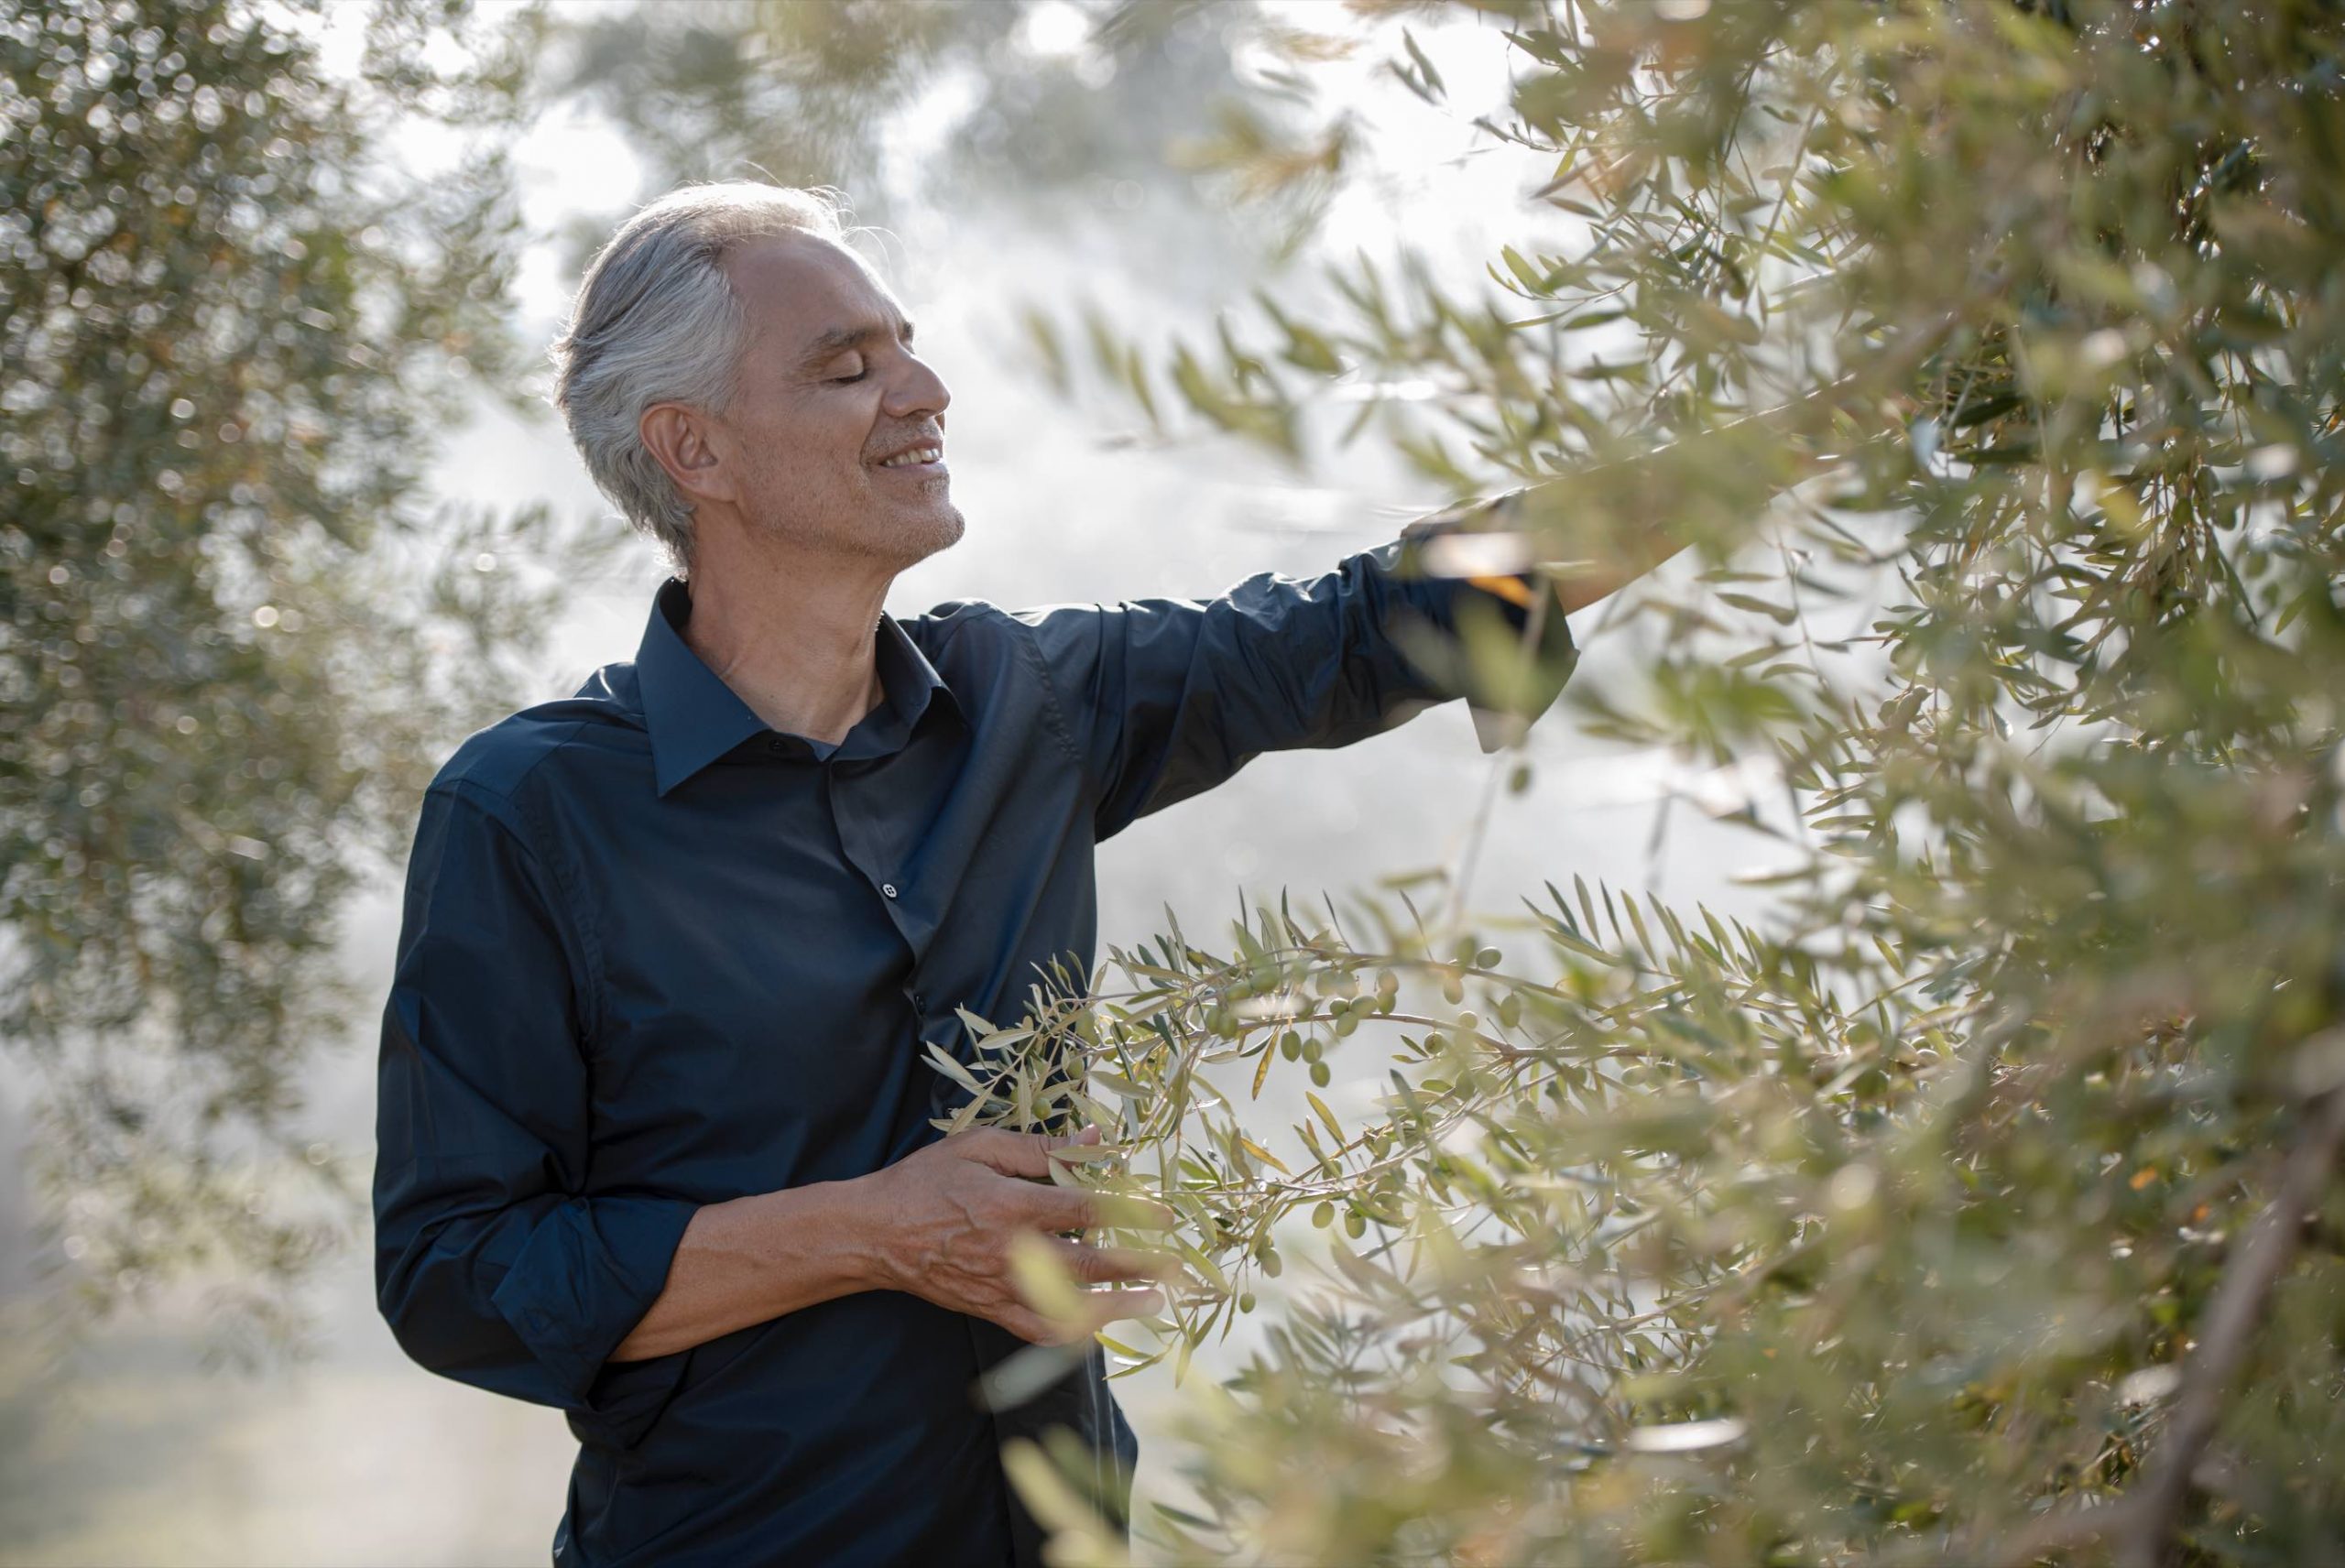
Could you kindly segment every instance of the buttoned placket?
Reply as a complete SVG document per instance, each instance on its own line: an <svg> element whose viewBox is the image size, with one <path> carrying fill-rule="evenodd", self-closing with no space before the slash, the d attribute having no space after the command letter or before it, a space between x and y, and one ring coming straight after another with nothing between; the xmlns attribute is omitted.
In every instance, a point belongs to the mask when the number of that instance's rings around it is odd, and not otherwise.
<svg viewBox="0 0 2345 1568"><path fill-rule="evenodd" d="M926 991L915 980L930 931L921 919L897 861L906 848L889 831L901 824L890 822L884 810L866 811L862 782L878 778L886 757L831 757L821 760L824 800L834 834L846 859L878 894L911 960L901 992L912 1012L915 1031L925 1039L928 1024Z"/></svg>
<svg viewBox="0 0 2345 1568"><path fill-rule="evenodd" d="M821 761L824 797L830 814L834 832L848 861L884 900L892 922L915 959L920 946L910 930L892 859L884 823L859 811L862 792L856 786L873 772L872 760L834 757Z"/></svg>

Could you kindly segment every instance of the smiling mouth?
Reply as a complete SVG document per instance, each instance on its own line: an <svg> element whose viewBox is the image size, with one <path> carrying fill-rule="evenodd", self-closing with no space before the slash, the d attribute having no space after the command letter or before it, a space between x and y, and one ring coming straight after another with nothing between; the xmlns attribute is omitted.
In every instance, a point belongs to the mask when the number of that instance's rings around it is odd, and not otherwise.
<svg viewBox="0 0 2345 1568"><path fill-rule="evenodd" d="M874 466L889 469L911 469L917 471L937 471L943 468L943 451L941 446L927 446L915 449L883 461Z"/></svg>

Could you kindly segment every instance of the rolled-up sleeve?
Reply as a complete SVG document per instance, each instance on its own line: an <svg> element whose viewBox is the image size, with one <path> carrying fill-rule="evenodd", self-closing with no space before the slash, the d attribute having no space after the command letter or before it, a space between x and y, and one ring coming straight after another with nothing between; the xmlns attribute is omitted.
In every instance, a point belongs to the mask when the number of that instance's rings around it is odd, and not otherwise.
<svg viewBox="0 0 2345 1568"><path fill-rule="evenodd" d="M1577 658L1560 603L1527 572L1509 575L1519 594L1493 592L1470 579L1426 574L1421 547L1436 534L1468 529L1511 497L1413 523L1399 539L1342 560L1333 570L1307 581L1259 572L1213 600L1151 598L1116 603L1047 605L1009 612L1031 629L1045 674L1066 715L1093 790L1096 837L1103 841L1140 818L1220 784L1266 750L1343 747L1390 729L1435 703L1474 693L1461 644L1478 616L1521 637L1528 630L1537 593L1547 592L1526 691L1511 707L1527 723L1552 706ZM1504 734L1478 700L1477 731L1483 752L1496 751Z"/></svg>
<svg viewBox="0 0 2345 1568"><path fill-rule="evenodd" d="M503 1395L562 1409L584 1427L611 1415L615 1394L602 1375L605 1361L661 1292L678 1244L697 1203L656 1193L588 1193L590 1080L583 1042L593 995L590 947L561 911L557 887L522 837L527 823L506 801L464 786L438 786L427 796L408 876L404 920L380 1042L374 1206L377 1303L403 1351L427 1369Z"/></svg>

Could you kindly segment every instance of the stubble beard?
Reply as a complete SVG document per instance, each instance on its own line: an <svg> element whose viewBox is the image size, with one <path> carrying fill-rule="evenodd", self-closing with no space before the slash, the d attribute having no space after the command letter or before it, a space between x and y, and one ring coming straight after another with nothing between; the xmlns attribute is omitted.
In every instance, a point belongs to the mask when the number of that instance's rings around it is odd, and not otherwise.
<svg viewBox="0 0 2345 1568"><path fill-rule="evenodd" d="M933 505L919 515L919 523L913 536L906 540L907 547L918 549L911 560L916 562L950 548L961 539L965 529L964 516L947 495L940 495Z"/></svg>
<svg viewBox="0 0 2345 1568"><path fill-rule="evenodd" d="M963 515L950 498L948 477L935 495L887 506L884 496L867 492L860 497L834 496L813 516L780 511L761 513L755 517L760 531L847 556L886 561L900 572L955 544L966 529ZM767 495L787 495L794 488L791 476L778 474L759 488Z"/></svg>
<svg viewBox="0 0 2345 1568"><path fill-rule="evenodd" d="M933 494L893 507L876 506L872 513L848 519L840 541L849 551L888 561L898 571L906 570L957 543L965 529L965 518L949 495L949 478Z"/></svg>

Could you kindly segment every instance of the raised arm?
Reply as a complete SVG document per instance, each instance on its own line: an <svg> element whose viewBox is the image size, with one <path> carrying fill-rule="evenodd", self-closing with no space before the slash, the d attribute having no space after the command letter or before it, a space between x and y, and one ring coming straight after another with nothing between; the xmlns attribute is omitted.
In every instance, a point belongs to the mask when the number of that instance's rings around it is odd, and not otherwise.
<svg viewBox="0 0 2345 1568"><path fill-rule="evenodd" d="M1210 601L1169 598L1049 605L1009 612L1031 631L1040 664L1058 699L1092 788L1096 838L1105 841L1137 819L1222 783L1263 751L1347 746L1400 724L1432 704L1470 694L1470 684L1453 650L1476 617L1519 638L1538 614L1529 699L1518 708L1525 723L1551 706L1577 658L1562 606L1537 605L1529 574L1499 572L1481 583L1425 572L1422 547L1428 536L1460 528L1455 517L1431 519L1307 581L1260 572ZM1496 750L1500 733L1477 717L1483 750Z"/></svg>

